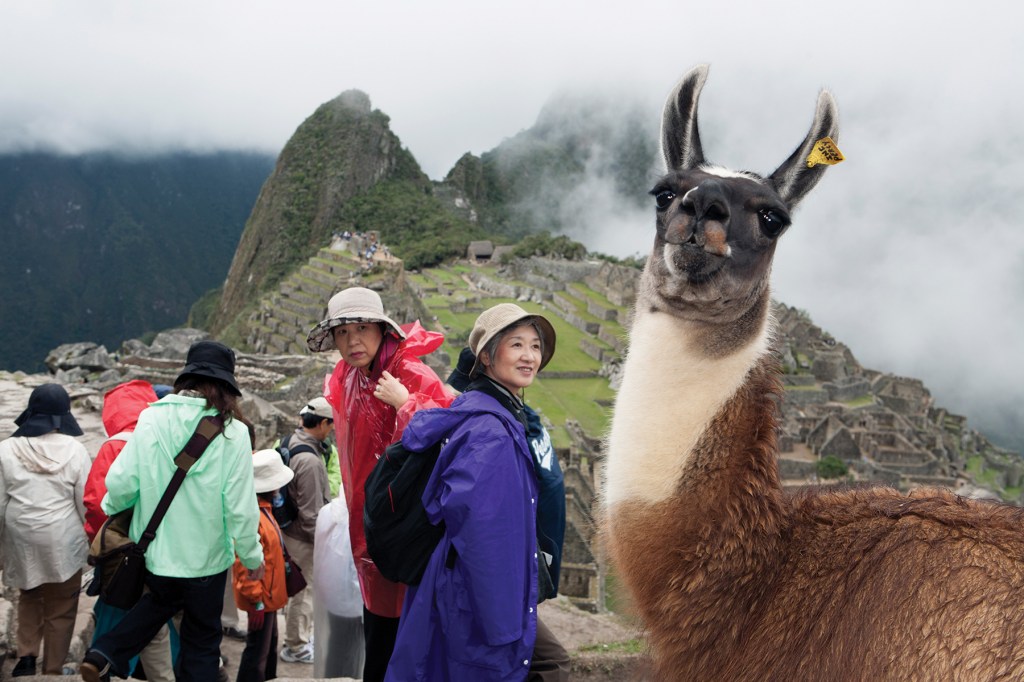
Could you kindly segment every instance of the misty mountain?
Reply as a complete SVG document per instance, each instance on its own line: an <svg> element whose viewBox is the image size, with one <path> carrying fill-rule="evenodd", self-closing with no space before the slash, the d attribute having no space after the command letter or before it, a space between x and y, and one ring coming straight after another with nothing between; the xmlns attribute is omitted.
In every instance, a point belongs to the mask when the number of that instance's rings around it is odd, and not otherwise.
<svg viewBox="0 0 1024 682"><path fill-rule="evenodd" d="M637 100L605 94L562 92L551 98L542 109L534 126L503 141L498 147L477 157L465 154L445 178L445 182L460 189L476 210L481 224L488 233L515 239L540 230L568 234L578 239L586 236L592 216L614 205L616 211L640 209L657 175L657 127Z"/></svg>
<svg viewBox="0 0 1024 682"><path fill-rule="evenodd" d="M0 369L40 370L47 351L62 343L88 339L116 350L123 340L185 323L190 306L203 292L220 284L236 248L241 228L275 160L269 155L252 153L223 152L204 155L177 153L135 159L106 154L65 157L39 153L0 156L0 318Z"/></svg>

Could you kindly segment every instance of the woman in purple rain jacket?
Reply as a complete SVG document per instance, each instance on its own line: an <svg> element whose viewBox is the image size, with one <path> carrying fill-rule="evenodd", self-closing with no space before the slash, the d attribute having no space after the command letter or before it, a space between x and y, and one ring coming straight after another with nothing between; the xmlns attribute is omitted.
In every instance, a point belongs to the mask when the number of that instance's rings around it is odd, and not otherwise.
<svg viewBox="0 0 1024 682"><path fill-rule="evenodd" d="M420 584L407 589L394 652L389 664L386 681L428 680L432 682L526 680L536 635L536 610L538 591L538 561L536 531L537 485L532 456L525 435L523 405L520 394L552 356L556 337L549 321L512 304L501 304L481 313L468 340L478 359L471 383L449 408L422 410L415 414L401 437L406 449L418 451L447 438L422 498L429 518L433 523L446 522L445 533L432 555Z"/></svg>

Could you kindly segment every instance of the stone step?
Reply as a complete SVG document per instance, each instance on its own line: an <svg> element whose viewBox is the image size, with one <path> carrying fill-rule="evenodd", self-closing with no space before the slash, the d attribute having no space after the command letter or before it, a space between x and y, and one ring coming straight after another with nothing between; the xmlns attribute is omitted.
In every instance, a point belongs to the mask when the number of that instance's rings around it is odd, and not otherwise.
<svg viewBox="0 0 1024 682"><path fill-rule="evenodd" d="M348 263L342 262L335 260L315 257L310 260L308 264L320 270L339 277L348 277L357 269Z"/></svg>
<svg viewBox="0 0 1024 682"><path fill-rule="evenodd" d="M332 288L337 287L342 280L338 276L325 272L307 264L302 266L299 272L304 278L318 282L327 287Z"/></svg>

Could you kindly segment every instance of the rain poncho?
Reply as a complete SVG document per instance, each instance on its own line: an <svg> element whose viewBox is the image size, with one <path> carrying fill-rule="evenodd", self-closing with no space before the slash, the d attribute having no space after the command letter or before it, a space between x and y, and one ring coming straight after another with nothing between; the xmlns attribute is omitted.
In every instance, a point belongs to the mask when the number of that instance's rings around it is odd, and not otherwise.
<svg viewBox="0 0 1024 682"><path fill-rule="evenodd" d="M85 514L82 498L90 460L85 447L71 436L56 432L34 437L13 437L0 442L0 530L4 560L3 583L26 591L45 583L63 583L83 567L88 551L83 525Z"/></svg>
<svg viewBox="0 0 1024 682"><path fill-rule="evenodd" d="M536 534L537 480L524 428L496 399L478 390L469 390L445 410L427 410L417 414L401 438L407 448L418 452L447 436L422 498L431 523L446 522L445 533L432 555L420 584L408 588L393 655L387 670L386 681L471 681L526 680L536 636L537 572Z"/></svg>
<svg viewBox="0 0 1024 682"><path fill-rule="evenodd" d="M367 610L379 616L396 618L401 612L404 587L383 578L368 555L363 526L364 486L367 478L386 447L400 438L412 415L421 408L447 407L452 399L435 373L418 358L438 348L444 342L441 334L424 330L418 321L401 327L408 337L400 343L386 334L368 377L341 359L325 382L324 394L334 409L336 440L338 446L344 492L350 515L350 538L363 599ZM398 410L374 397L374 388L384 370L399 380L411 394L408 401Z"/></svg>
<svg viewBox="0 0 1024 682"><path fill-rule="evenodd" d="M117 386L106 393L104 397L102 412L102 419L108 439L100 448L89 471L85 489L84 500L86 511L85 531L91 541L107 517L101 508L101 503L106 491L105 478L113 461L124 447L130 432L134 430L140 413L158 398L151 384L142 380L133 380Z"/></svg>

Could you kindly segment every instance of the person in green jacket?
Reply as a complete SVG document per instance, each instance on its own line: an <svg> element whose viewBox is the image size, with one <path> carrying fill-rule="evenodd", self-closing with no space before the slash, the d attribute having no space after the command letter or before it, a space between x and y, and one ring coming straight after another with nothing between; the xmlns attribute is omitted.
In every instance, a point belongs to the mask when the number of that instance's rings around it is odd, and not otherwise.
<svg viewBox="0 0 1024 682"><path fill-rule="evenodd" d="M241 394L234 377L234 352L214 341L200 341L190 347L185 367L174 383L174 392L142 411L134 435L111 466L106 479L107 493L100 505L108 515L135 508L129 535L137 542L175 470L174 459L191 436L202 417L220 412L226 417L223 433L217 436L187 474L145 554L148 590L117 626L94 642L80 666L81 677L88 682L107 680L111 674L127 677L128 661L143 648L170 617L181 610L180 653L174 672L180 682L217 680L221 637L220 617L227 572L237 555L252 579L259 580L265 568L258 533L259 511L255 502L250 433L236 402Z"/></svg>

